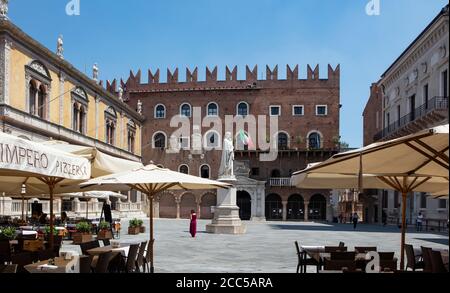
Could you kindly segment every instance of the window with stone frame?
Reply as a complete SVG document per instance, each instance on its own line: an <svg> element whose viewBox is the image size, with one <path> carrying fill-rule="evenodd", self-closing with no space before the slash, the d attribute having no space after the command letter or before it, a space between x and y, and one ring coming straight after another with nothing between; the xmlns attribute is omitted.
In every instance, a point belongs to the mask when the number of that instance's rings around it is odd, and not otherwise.
<svg viewBox="0 0 450 293"><path fill-rule="evenodd" d="M192 113L191 112L191 106L189 104L185 103L180 107L180 115L184 117L191 117Z"/></svg>
<svg viewBox="0 0 450 293"><path fill-rule="evenodd" d="M180 165L179 168L179 172L185 174L189 174L189 167L187 165L183 164L184 165Z"/></svg>
<svg viewBox="0 0 450 293"><path fill-rule="evenodd" d="M153 146L154 148L165 149L166 147L166 136L164 133L160 132L156 133L155 132L153 139Z"/></svg>
<svg viewBox="0 0 450 293"><path fill-rule="evenodd" d="M113 145L115 144L116 129L117 121L117 114L113 107L109 107L105 112L105 122L106 128L105 126L106 132L106 136L105 134L106 139L106 143Z"/></svg>
<svg viewBox="0 0 450 293"><path fill-rule="evenodd" d="M87 129L87 112L89 100L85 90L80 87L76 87L71 93L72 105L72 128L73 130L82 134L86 134Z"/></svg>
<svg viewBox="0 0 450 293"><path fill-rule="evenodd" d="M208 104L207 109L207 115L211 117L217 117L219 114L219 108L217 104L213 102L212 102Z"/></svg>
<svg viewBox="0 0 450 293"><path fill-rule="evenodd" d="M160 104L155 107L155 118L158 119L164 119L166 116L166 109L164 105Z"/></svg>
<svg viewBox="0 0 450 293"><path fill-rule="evenodd" d="M308 148L312 150L322 149L322 140L321 135L317 132L312 132L308 137Z"/></svg>
<svg viewBox="0 0 450 293"><path fill-rule="evenodd" d="M289 138L287 134L282 132L283 133L279 133L277 138L278 144L278 149L281 150L287 150L288 148L288 144Z"/></svg>
<svg viewBox="0 0 450 293"><path fill-rule="evenodd" d="M26 100L26 104L27 112L42 119L48 119L49 103L49 99L51 88L51 84L52 80L49 72L46 66L40 61L35 60L26 65L25 66L25 78L27 86L26 94L27 96Z"/></svg>
<svg viewBox="0 0 450 293"><path fill-rule="evenodd" d="M130 119L127 125L127 147L129 152L134 153L135 151L135 145L136 129L136 125L134 121Z"/></svg>
<svg viewBox="0 0 450 293"><path fill-rule="evenodd" d="M200 169L200 174L201 178L204 178L209 179L210 177L210 167L207 165L202 165Z"/></svg>

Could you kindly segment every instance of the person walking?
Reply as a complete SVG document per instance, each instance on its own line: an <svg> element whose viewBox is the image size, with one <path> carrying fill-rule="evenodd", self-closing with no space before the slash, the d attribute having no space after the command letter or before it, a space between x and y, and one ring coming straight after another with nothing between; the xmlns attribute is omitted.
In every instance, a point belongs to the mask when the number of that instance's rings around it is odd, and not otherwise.
<svg viewBox="0 0 450 293"><path fill-rule="evenodd" d="M422 225L424 217L422 213L420 211L418 215L417 214L416 225L416 230L419 232L423 231L422 230Z"/></svg>
<svg viewBox="0 0 450 293"><path fill-rule="evenodd" d="M357 213L354 213L353 217L352 218L354 230L356 229L359 219L359 217Z"/></svg>
<svg viewBox="0 0 450 293"><path fill-rule="evenodd" d="M190 221L190 233L193 238L195 238L197 231L197 216L195 211L193 210L191 210Z"/></svg>

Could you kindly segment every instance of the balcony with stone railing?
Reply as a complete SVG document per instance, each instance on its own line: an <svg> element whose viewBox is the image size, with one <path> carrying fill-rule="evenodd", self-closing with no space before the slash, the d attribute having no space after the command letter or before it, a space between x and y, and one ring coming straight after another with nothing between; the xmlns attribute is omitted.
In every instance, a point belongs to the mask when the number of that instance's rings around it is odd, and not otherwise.
<svg viewBox="0 0 450 293"><path fill-rule="evenodd" d="M292 182L290 177L286 177L288 178L270 178L268 183L270 187L292 187Z"/></svg>

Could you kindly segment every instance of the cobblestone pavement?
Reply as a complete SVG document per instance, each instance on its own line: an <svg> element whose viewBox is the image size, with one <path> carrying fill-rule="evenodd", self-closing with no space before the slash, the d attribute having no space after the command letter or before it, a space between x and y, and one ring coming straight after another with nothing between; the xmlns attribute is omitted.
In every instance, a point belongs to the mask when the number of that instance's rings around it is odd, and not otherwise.
<svg viewBox="0 0 450 293"><path fill-rule="evenodd" d="M400 229L395 226L359 225L355 231L351 224L332 224L289 222L269 222L261 223L245 222L248 232L244 235L225 235L209 234L205 232L205 227L211 221L199 221L197 238L192 238L189 233L189 220L156 219L155 224L155 271L163 273L269 273L295 273L297 264L297 258L294 241L298 241L302 245L327 245L336 246L342 240L350 250L355 246L377 246L379 251L394 252L399 258L400 246ZM430 232L417 233L412 230L407 233L406 242L418 247L423 246L448 249L448 234L442 234ZM124 242L137 242L149 239L149 224L148 219L144 221L147 232L137 236L127 235L128 219L122 219L122 231L120 240ZM312 266L309 271L316 272Z"/></svg>

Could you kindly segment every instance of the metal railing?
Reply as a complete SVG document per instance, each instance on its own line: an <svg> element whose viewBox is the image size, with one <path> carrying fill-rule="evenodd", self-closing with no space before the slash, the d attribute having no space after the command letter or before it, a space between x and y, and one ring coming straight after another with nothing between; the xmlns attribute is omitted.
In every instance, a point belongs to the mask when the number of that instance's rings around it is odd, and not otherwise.
<svg viewBox="0 0 450 293"><path fill-rule="evenodd" d="M272 187L291 187L292 185L291 178L287 177L289 178L270 178L269 181L269 185Z"/></svg>
<svg viewBox="0 0 450 293"><path fill-rule="evenodd" d="M414 110L393 123L392 123L385 128L374 136L374 141L377 141L398 130L404 127L410 123L428 114L433 111L438 110L448 110L448 97L435 97L430 100Z"/></svg>

